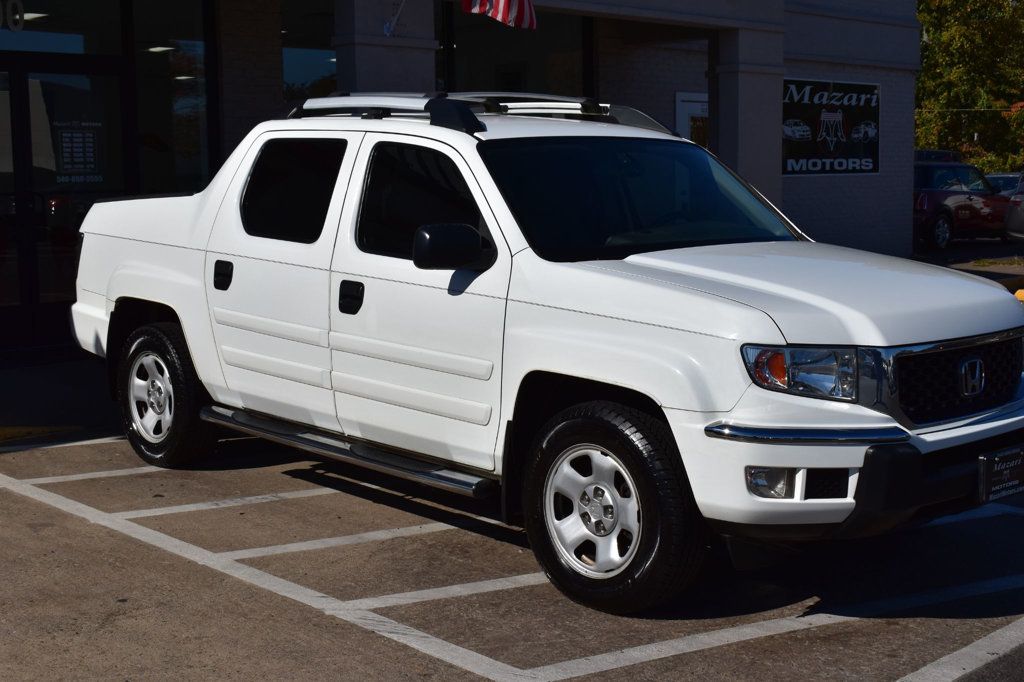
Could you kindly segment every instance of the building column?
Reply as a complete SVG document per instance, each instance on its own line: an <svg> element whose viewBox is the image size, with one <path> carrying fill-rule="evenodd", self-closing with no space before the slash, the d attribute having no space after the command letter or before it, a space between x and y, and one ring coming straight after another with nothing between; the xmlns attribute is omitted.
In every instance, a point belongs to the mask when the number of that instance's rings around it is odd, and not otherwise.
<svg viewBox="0 0 1024 682"><path fill-rule="evenodd" d="M268 119L281 118L287 113L284 92L281 32L281 0L218 0L215 5L218 47L218 79L222 158L226 158L255 125Z"/></svg>
<svg viewBox="0 0 1024 682"><path fill-rule="evenodd" d="M335 33L334 44L337 55L338 89L343 92L390 91L431 92L436 89L436 51L438 46L434 30L434 3L420 0L407 0L404 4L399 0L335 0ZM392 27L391 23L401 5L401 11Z"/></svg>
<svg viewBox="0 0 1024 682"><path fill-rule="evenodd" d="M783 32L741 29L720 31L717 36L717 64L711 64L711 74L716 80L711 90L713 101L711 107L716 117L716 152L721 159L774 203L780 204L782 196L782 105L784 66Z"/></svg>

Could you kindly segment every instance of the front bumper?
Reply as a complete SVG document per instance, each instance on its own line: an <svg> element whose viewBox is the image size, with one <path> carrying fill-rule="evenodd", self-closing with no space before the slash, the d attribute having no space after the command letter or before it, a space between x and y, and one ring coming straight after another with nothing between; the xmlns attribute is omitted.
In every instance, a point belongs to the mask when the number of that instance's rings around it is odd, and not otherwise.
<svg viewBox="0 0 1024 682"><path fill-rule="evenodd" d="M979 504L979 456L1024 443L1024 407L1004 412L997 417L926 433L909 432L874 412L869 414L856 406L829 406L818 404L816 418L777 406L770 414L759 408L760 417L771 414L783 428L754 429L733 424L751 423L734 413L710 420L707 414L668 412L699 509L711 525L722 534L779 542L865 536L884 532L906 523L959 511ZM768 499L755 496L746 489L745 468L751 466L796 468L796 491L793 499ZM810 477L824 469L848 472L847 486L825 500L810 493ZM803 411L804 405L793 403L791 407Z"/></svg>

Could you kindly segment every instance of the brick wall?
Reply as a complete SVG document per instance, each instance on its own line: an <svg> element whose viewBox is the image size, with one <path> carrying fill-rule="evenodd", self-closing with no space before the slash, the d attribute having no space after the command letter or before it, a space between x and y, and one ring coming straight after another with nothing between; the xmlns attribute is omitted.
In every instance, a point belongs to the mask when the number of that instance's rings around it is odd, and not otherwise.
<svg viewBox="0 0 1024 682"><path fill-rule="evenodd" d="M688 38L682 30L642 23L605 19L597 19L594 28L598 93L601 100L634 107L644 111L669 128L675 129L675 92L707 92L707 41Z"/></svg>

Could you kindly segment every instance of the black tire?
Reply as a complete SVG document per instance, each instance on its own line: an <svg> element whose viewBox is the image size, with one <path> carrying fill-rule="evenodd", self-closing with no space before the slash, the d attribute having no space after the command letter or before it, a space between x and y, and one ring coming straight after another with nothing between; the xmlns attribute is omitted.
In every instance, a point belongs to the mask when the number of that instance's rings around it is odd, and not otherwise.
<svg viewBox="0 0 1024 682"><path fill-rule="evenodd" d="M932 224L928 234L928 244L931 249L941 251L946 249L952 240L954 231L954 223L951 215L947 213L940 213L935 219Z"/></svg>
<svg viewBox="0 0 1024 682"><path fill-rule="evenodd" d="M181 328L173 323L159 323L137 329L127 338L120 355L117 371L117 398L127 439L139 456L148 464L169 468L180 467L210 452L214 443L213 432L207 423L200 420L199 411L209 399L197 376ZM151 409L141 401L132 398L131 381L149 378L146 369L136 367L136 361L158 357L158 365L168 373L166 377L161 376L161 385L170 384L171 390L161 406L165 415L170 415L166 430L157 435L157 442L146 435L145 429L135 417ZM133 367L137 370L133 378L132 373Z"/></svg>
<svg viewBox="0 0 1024 682"><path fill-rule="evenodd" d="M533 551L552 583L570 598L596 609L619 614L638 612L669 602L696 580L708 551L709 531L697 508L673 437L666 424L640 411L610 402L591 402L569 408L552 419L541 432L531 452L525 471L523 502L526 531ZM545 515L548 474L563 461L569 464L576 446L590 444L612 454L631 476L639 503L639 538L628 562L609 577L594 577L580 572L549 531ZM582 499L572 501L566 517L557 517L559 523L573 513L588 519ZM632 495L628 491L624 498L616 497L616 505ZM565 495L554 503L565 506ZM588 559L577 555L577 566Z"/></svg>

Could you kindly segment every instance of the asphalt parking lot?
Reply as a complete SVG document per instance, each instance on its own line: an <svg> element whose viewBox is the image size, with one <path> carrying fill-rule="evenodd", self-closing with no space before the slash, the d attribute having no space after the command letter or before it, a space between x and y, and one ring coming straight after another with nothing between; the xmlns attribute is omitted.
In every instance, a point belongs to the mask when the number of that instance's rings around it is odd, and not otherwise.
<svg viewBox="0 0 1024 682"><path fill-rule="evenodd" d="M247 438L222 442L214 458L192 469L175 471L145 468L121 439L0 453L0 572L0 679L77 678L327 678L560 679L597 674L663 679L951 679L968 669L976 679L1020 679L1024 655L1014 647L1024 638L1024 547L1020 542L1024 499L1014 498L962 515L876 539L809 549L768 568L740 573L713 562L700 588L682 601L641 617L615 617L591 611L564 598L541 576L521 532L498 523L494 509Z"/></svg>

